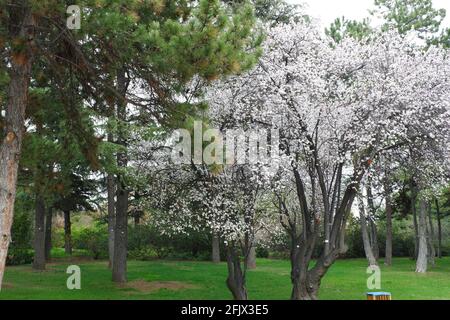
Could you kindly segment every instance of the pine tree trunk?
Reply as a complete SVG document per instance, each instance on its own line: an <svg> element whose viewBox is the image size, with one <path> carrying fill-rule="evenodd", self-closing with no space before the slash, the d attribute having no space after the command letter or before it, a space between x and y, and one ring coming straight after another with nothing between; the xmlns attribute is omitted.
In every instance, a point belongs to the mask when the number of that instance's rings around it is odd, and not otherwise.
<svg viewBox="0 0 450 320"><path fill-rule="evenodd" d="M212 262L215 263L220 263L220 241L219 237L215 234L213 234L212 239Z"/></svg>
<svg viewBox="0 0 450 320"><path fill-rule="evenodd" d="M376 259L373 253L369 238L367 227L366 217L365 213L364 204L361 198L359 200L359 205L360 223L363 242L364 249L366 256L367 259L370 266L377 266L378 264Z"/></svg>
<svg viewBox="0 0 450 320"><path fill-rule="evenodd" d="M119 175L117 182L117 192L116 215L115 224L114 247L113 265L112 276L114 282L123 283L127 281L127 239L128 217L128 202L129 192L126 187L124 177ZM127 143L125 124L127 116L127 109L126 102L122 101L119 101L117 107L117 114L119 121L119 126L117 143L126 149ZM117 76L117 83L118 91L125 99L126 87L126 75L124 69L119 69ZM125 169L128 164L128 155L126 150L118 152L117 159L118 166L122 169Z"/></svg>
<svg viewBox="0 0 450 320"><path fill-rule="evenodd" d="M10 39L17 40L24 39L26 40L22 48L22 52L18 53L13 51L12 56L21 54L21 59L10 59L10 66L8 96L6 104L4 121L5 125L4 131L0 133L2 142L0 148L0 291L1 289L9 244L11 240L11 230L14 212L14 206L16 195L17 176L23 138L25 119L25 113L28 97L28 90L31 76L32 56L33 36L35 23L33 18L27 0L25 3L14 1L10 1L8 8L11 24L4 29L9 29Z"/></svg>
<svg viewBox="0 0 450 320"><path fill-rule="evenodd" d="M46 211L45 226L45 257L46 261L50 261L51 259L52 238L52 234L53 214L53 210L50 206Z"/></svg>
<svg viewBox="0 0 450 320"><path fill-rule="evenodd" d="M115 225L115 205L116 207L115 198L116 188L115 179L112 174L108 174L107 179L107 183L108 205L108 242L109 264L109 268L111 269L113 265L114 249ZM108 141L112 141L112 139L108 138Z"/></svg>
<svg viewBox="0 0 450 320"><path fill-rule="evenodd" d="M44 200L41 196L37 195L36 199L35 208L35 215L34 238L34 252L33 269L38 270L45 270L46 259L45 254L45 218L46 212Z"/></svg>
<svg viewBox="0 0 450 320"><path fill-rule="evenodd" d="M386 238L385 259L385 265L390 266L392 265L392 249L393 243L392 216L392 206L390 192L388 189L386 192L385 198L386 204Z"/></svg>
<svg viewBox="0 0 450 320"><path fill-rule="evenodd" d="M425 200L421 198L420 205L418 221L418 239L419 243L418 250L418 255L416 265L416 273L424 273L427 271L428 257L428 250L426 228L427 230L427 223L426 219L427 211L427 204Z"/></svg>
<svg viewBox="0 0 450 320"><path fill-rule="evenodd" d="M64 237L65 241L64 246L65 250L65 254L70 255L72 255L72 245L71 226L71 220L70 211L64 211Z"/></svg>
<svg viewBox="0 0 450 320"><path fill-rule="evenodd" d="M113 282L123 283L127 281L127 245L128 211L128 191L123 187L122 183L119 183L117 193L116 219L115 224L114 249L113 268Z"/></svg>

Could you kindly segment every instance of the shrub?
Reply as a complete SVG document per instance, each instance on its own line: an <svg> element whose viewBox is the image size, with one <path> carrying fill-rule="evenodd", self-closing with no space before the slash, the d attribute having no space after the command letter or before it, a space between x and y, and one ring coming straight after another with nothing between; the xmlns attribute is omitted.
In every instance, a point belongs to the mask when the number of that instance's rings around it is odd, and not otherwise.
<svg viewBox="0 0 450 320"><path fill-rule="evenodd" d="M79 230L73 230L72 239L74 249L80 249L87 250L91 256L95 259L106 258L108 257L108 233L106 227L102 225L98 225L91 228L87 228Z"/></svg>
<svg viewBox="0 0 450 320"><path fill-rule="evenodd" d="M256 250L256 254L257 258L268 258L269 256L269 250L265 247L261 246L257 246Z"/></svg>
<svg viewBox="0 0 450 320"><path fill-rule="evenodd" d="M27 264L31 264L33 261L33 251L29 249L20 249L12 247L8 251L8 253L6 261L6 265L9 266L22 265Z"/></svg>
<svg viewBox="0 0 450 320"><path fill-rule="evenodd" d="M128 252L128 258L132 260L145 261L153 260L158 258L158 254L156 250L154 248L150 247L143 247L145 248L135 249Z"/></svg>

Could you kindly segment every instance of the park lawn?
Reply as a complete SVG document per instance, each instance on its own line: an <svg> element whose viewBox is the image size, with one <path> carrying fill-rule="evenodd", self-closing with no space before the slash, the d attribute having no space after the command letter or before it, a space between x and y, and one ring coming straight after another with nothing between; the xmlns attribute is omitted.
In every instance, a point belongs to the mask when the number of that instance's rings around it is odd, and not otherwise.
<svg viewBox="0 0 450 320"><path fill-rule="evenodd" d="M230 295L226 287L225 282L227 272L225 263L217 264L206 262L174 261L129 261L128 268L129 285L123 286L111 283L111 274L105 261L91 261L79 257L71 259L59 258L47 266L47 272L33 272L30 266L7 267L4 287L0 294L0 299L169 299L230 299ZM406 258L395 258L393 266L389 268L382 266L382 290L391 292L394 299L450 299L450 257L438 260L436 265L426 274L414 274L414 262ZM320 292L320 299L338 299L365 300L367 274L366 270L367 264L365 259L337 260L323 280ZM288 261L278 260L259 259L257 269L249 272L248 277L249 299L289 299L291 287L289 278L290 266ZM67 274L65 269L72 264L80 265L82 289L70 291L66 287Z"/></svg>

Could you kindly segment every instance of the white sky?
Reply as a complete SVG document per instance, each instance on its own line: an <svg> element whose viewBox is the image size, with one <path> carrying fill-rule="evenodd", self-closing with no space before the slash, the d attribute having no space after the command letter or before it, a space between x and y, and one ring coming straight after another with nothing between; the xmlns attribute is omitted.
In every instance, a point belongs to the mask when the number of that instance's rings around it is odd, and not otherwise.
<svg viewBox="0 0 450 320"><path fill-rule="evenodd" d="M336 18L344 16L349 19L357 20L361 20L364 18L369 16L368 10L374 8L374 0L286 0L290 3L299 4L305 3L307 5L306 12L314 18L319 19L324 28L329 26ZM433 0L434 6L436 8L443 8L447 10L447 16L444 25L450 28L450 0Z"/></svg>

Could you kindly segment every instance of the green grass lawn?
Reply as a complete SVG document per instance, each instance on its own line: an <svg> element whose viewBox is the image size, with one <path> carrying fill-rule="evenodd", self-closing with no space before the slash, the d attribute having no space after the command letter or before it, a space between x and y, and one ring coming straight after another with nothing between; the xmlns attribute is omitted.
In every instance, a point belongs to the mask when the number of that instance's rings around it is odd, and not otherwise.
<svg viewBox="0 0 450 320"><path fill-rule="evenodd" d="M46 272L33 272L30 266L8 267L5 276L5 285L0 294L0 299L231 299L225 284L227 271L224 263L216 265L208 262L150 261L148 262L130 261L128 265L128 276L130 284L122 287L111 283L111 274L105 261L87 261L78 257L71 261L58 257L53 264L49 264ZM394 299L450 299L450 258L437 260L437 265L426 274L414 274L414 262L409 259L394 259L394 265L389 268L382 266L382 290L391 292ZM366 269L367 265L364 259L354 260L341 260L335 263L323 280L320 293L320 299L342 299L365 300L367 274ZM256 270L250 271L248 275L248 289L250 299L288 299L290 295L289 261L260 259ZM81 268L82 289L70 291L66 287L67 274L65 269L72 264L78 264Z"/></svg>

